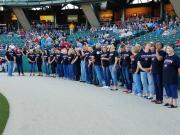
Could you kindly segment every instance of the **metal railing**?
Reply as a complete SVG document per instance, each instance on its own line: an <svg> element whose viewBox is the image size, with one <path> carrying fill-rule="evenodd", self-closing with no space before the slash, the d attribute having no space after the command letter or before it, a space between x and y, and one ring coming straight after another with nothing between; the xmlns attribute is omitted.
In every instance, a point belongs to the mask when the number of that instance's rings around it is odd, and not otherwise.
<svg viewBox="0 0 180 135"><path fill-rule="evenodd" d="M48 5L46 4L51 5L56 4L71 3L85 3L92 2L96 2L107 1L105 0L0 0L0 4L2 7L2 5L17 6L24 6L39 5Z"/></svg>

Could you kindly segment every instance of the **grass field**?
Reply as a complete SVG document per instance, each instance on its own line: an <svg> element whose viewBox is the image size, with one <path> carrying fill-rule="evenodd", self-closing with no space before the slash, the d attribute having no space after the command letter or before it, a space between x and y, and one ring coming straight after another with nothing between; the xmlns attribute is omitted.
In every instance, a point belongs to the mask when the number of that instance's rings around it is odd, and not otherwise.
<svg viewBox="0 0 180 135"><path fill-rule="evenodd" d="M9 115L9 104L6 98L0 93L0 135L2 135L4 129L6 125Z"/></svg>

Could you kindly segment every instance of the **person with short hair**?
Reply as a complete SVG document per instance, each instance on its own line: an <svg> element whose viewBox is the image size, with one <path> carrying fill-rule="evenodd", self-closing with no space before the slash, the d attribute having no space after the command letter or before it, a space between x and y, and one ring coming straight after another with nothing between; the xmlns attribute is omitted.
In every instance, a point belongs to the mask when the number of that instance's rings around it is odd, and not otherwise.
<svg viewBox="0 0 180 135"><path fill-rule="evenodd" d="M35 72L36 58L36 54L35 54L33 49L30 49L28 55L28 60L30 67L30 76L35 76Z"/></svg>
<svg viewBox="0 0 180 135"><path fill-rule="evenodd" d="M154 91L155 87L154 89L154 82L153 77L151 71L151 66L152 58L150 50L151 46L151 44L150 43L146 43L144 47L144 49L140 54L138 61L138 65L141 71L140 72L141 79L143 88L144 95L143 96L148 99L151 100L153 99Z"/></svg>
<svg viewBox="0 0 180 135"><path fill-rule="evenodd" d="M15 59L16 63L19 76L20 76L21 73L23 77L24 76L23 63L23 54L21 49L19 48L18 48L15 54Z"/></svg>
<svg viewBox="0 0 180 135"><path fill-rule="evenodd" d="M165 106L168 106L170 108L177 108L178 91L178 76L180 73L180 58L175 54L174 50L174 46L172 45L168 45L166 49L166 52L167 54L164 61L163 68L163 84L166 91L166 93L168 97L167 103L165 103Z"/></svg>
<svg viewBox="0 0 180 135"><path fill-rule="evenodd" d="M15 52L13 51L14 50L9 47L6 53L6 56L5 57L8 64L8 71L7 69L8 73L8 76L13 76L13 71L15 59Z"/></svg>

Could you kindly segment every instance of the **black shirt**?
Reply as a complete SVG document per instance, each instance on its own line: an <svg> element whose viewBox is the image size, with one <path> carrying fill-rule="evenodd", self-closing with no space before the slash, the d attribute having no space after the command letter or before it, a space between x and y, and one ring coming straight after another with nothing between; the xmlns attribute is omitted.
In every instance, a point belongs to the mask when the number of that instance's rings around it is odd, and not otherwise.
<svg viewBox="0 0 180 135"><path fill-rule="evenodd" d="M42 63L42 54L41 53L37 53L36 55L37 63Z"/></svg>
<svg viewBox="0 0 180 135"><path fill-rule="evenodd" d="M62 54L62 64L63 64L67 65L68 63L68 55L66 54Z"/></svg>
<svg viewBox="0 0 180 135"><path fill-rule="evenodd" d="M162 72L164 59L166 55L167 54L163 51L161 51L160 50L159 55L163 57L163 60L159 61L158 61L156 56L156 52L152 53L152 73L159 74L163 73Z"/></svg>
<svg viewBox="0 0 180 135"><path fill-rule="evenodd" d="M18 53L18 51L15 55L16 59L16 63L18 64L22 64L22 59L23 53L21 52Z"/></svg>
<svg viewBox="0 0 180 135"><path fill-rule="evenodd" d="M167 55L165 58L163 66L163 83L166 84L178 84L178 68L180 68L180 59L177 55L169 56Z"/></svg>
<svg viewBox="0 0 180 135"><path fill-rule="evenodd" d="M109 58L109 52L102 52L101 54L101 58ZM102 60L102 66L106 67L109 66L109 60Z"/></svg>
<svg viewBox="0 0 180 135"><path fill-rule="evenodd" d="M121 55L122 66L125 66L130 67L131 62L131 58L129 57L133 54L129 51L127 52L122 52Z"/></svg>
<svg viewBox="0 0 180 135"><path fill-rule="evenodd" d="M115 57L118 57L118 53L115 51L111 52L109 54L109 64L111 65L115 64Z"/></svg>
<svg viewBox="0 0 180 135"><path fill-rule="evenodd" d="M131 65L132 73L135 73L137 68L137 64L139 57L138 59L139 55L138 54L136 55L130 57L132 57L131 60ZM138 71L138 73L139 73L139 72Z"/></svg>
<svg viewBox="0 0 180 135"><path fill-rule="evenodd" d="M30 54L29 52L28 57L28 59L32 60L30 61L35 61L36 57L36 55L34 53ZM29 63L33 63L35 62L30 62L29 60Z"/></svg>
<svg viewBox="0 0 180 135"><path fill-rule="evenodd" d="M7 51L6 54L7 59L10 61L14 61L14 57L15 55L14 51L9 51L11 52Z"/></svg>
<svg viewBox="0 0 180 135"><path fill-rule="evenodd" d="M56 55L57 54L54 53L50 54L50 63L54 58L54 61L50 64L55 65L56 64L55 57L56 59Z"/></svg>
<svg viewBox="0 0 180 135"><path fill-rule="evenodd" d="M139 56L138 62L139 61L140 61L140 65L141 64L143 68L150 68L151 66L152 57L151 59L152 55L151 57L151 52L146 52L142 51Z"/></svg>
<svg viewBox="0 0 180 135"><path fill-rule="evenodd" d="M88 63L89 57L90 52L86 51L84 53L84 59L86 63Z"/></svg>
<svg viewBox="0 0 180 135"><path fill-rule="evenodd" d="M60 53L56 54L56 60L57 64L61 64L62 60L62 55L63 54Z"/></svg>
<svg viewBox="0 0 180 135"><path fill-rule="evenodd" d="M101 63L101 50L100 49L96 49L96 51L95 49L93 53L95 61L94 63L95 65L99 65L100 67Z"/></svg>

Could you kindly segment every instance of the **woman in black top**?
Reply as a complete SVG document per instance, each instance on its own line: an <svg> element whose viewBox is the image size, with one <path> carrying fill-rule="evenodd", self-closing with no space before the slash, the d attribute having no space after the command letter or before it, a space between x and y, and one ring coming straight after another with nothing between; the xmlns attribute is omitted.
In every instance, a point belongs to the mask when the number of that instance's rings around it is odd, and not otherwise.
<svg viewBox="0 0 180 135"><path fill-rule="evenodd" d="M137 64L138 63L138 59L140 51L139 47L135 46L132 50L131 61L131 71L133 75L133 83L132 87L133 93L134 94L138 96L141 96L142 94L142 87L140 75L140 70Z"/></svg>
<svg viewBox="0 0 180 135"><path fill-rule="evenodd" d="M15 54L15 57L16 61L15 59L16 63L19 76L20 76L21 73L23 77L24 76L23 63L23 58L22 60L23 55L22 50L19 48L18 48Z"/></svg>
<svg viewBox="0 0 180 135"><path fill-rule="evenodd" d="M38 74L39 72L38 76L43 76L42 71L42 65L43 61L42 54L39 48L38 50L37 48L36 53L36 61L38 69Z"/></svg>
<svg viewBox="0 0 180 135"><path fill-rule="evenodd" d="M124 47L124 51L121 52L120 60L122 63L122 71L124 78L127 90L123 91L125 92L130 93L132 92L132 76L131 78L132 74L130 73L131 59L132 58L130 58L132 54L130 50L129 49L128 45L125 45Z"/></svg>
<svg viewBox="0 0 180 135"><path fill-rule="evenodd" d="M169 106L171 108L177 108L178 91L177 89L178 85L178 74L180 74L180 59L174 52L174 50L173 45L168 45L166 49L167 56L165 58L163 66L163 82L168 98L169 98L166 104L165 105L165 106Z"/></svg>
<svg viewBox="0 0 180 135"><path fill-rule="evenodd" d="M118 58L118 54L115 49L114 45L112 45L110 46L109 61L109 68L112 80L113 80L113 85L111 89L112 90L118 90L117 84L118 86L117 79L117 64L119 60Z"/></svg>
<svg viewBox="0 0 180 135"><path fill-rule="evenodd" d="M63 71L64 79L68 79L68 50L65 48L64 47L61 51L62 55L62 62L61 62L63 66Z"/></svg>
<svg viewBox="0 0 180 135"><path fill-rule="evenodd" d="M75 56L74 53L74 51L71 47L68 51L68 79L73 80L74 78L74 69L73 60Z"/></svg>
<svg viewBox="0 0 180 135"><path fill-rule="evenodd" d="M155 90L154 86L154 82L153 77L151 71L151 66L152 58L151 58L152 56L150 51L151 45L150 43L146 43L144 47L144 49L140 54L138 61L138 65L140 69L140 74L143 87L144 97L151 100L153 99L153 95Z"/></svg>
<svg viewBox="0 0 180 135"><path fill-rule="evenodd" d="M31 75L35 76L35 71L36 59L36 55L32 49L30 49L28 55L28 61L30 65L30 77Z"/></svg>
<svg viewBox="0 0 180 135"><path fill-rule="evenodd" d="M110 86L110 78L109 63L109 52L107 50L107 46L103 45L105 46L102 46L101 61L101 65L103 70L103 74L105 82L105 86L102 88L109 88Z"/></svg>
<svg viewBox="0 0 180 135"><path fill-rule="evenodd" d="M46 49L45 49L42 56L43 57L43 61L45 68L45 72L46 76L49 76L50 73L48 60L49 58L49 51Z"/></svg>
<svg viewBox="0 0 180 135"><path fill-rule="evenodd" d="M64 77L63 76L63 67L61 61L62 63L62 54L60 50L56 50L56 57L57 69L57 73L60 78Z"/></svg>
<svg viewBox="0 0 180 135"><path fill-rule="evenodd" d="M56 77L56 64L57 66L56 61L56 55L54 50L51 50L51 52L50 56L48 60L49 65L51 65L51 69L52 77Z"/></svg>

